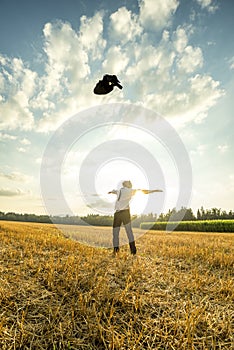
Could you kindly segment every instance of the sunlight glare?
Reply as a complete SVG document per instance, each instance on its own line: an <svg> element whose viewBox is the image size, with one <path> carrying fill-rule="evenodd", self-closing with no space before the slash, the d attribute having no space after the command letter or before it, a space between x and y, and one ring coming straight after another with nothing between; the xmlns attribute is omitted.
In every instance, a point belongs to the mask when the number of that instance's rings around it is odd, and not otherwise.
<svg viewBox="0 0 234 350"><path fill-rule="evenodd" d="M114 203L116 199L116 195L109 195L108 192L114 189L118 189L122 187L122 182L125 180L130 180L132 183L134 189L148 189L148 180L146 175L143 169L129 159L116 159L108 162L102 165L97 172L95 180L96 190L98 194L101 194L101 197L105 200L113 203L113 209L114 207ZM139 215L143 212L147 204L147 195L144 195L142 191L137 191L130 204L131 208L131 213Z"/></svg>

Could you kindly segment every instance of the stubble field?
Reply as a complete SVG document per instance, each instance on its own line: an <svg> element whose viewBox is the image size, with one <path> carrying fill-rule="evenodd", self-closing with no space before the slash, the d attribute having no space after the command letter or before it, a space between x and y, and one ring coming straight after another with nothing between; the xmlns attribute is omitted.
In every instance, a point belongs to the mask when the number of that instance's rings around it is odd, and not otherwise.
<svg viewBox="0 0 234 350"><path fill-rule="evenodd" d="M152 349L169 350L234 349L234 284L233 273L234 269L233 234L179 232L168 234L158 231L150 231L137 240L138 253L136 257L132 257L127 246L122 247L119 255L114 258L110 249L88 247L70 239L64 238L59 230L52 225L26 223L0 222L0 350L21 349L79 349L83 350L122 349L135 350ZM96 230L109 230L112 228L96 228Z"/></svg>

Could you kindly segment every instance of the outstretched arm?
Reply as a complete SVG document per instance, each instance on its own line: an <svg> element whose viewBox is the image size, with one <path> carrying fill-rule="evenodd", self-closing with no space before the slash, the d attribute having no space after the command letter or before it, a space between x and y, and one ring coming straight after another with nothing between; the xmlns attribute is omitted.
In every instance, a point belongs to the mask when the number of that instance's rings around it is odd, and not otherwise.
<svg viewBox="0 0 234 350"><path fill-rule="evenodd" d="M113 191L109 191L108 194L117 194L117 190L111 190Z"/></svg>
<svg viewBox="0 0 234 350"><path fill-rule="evenodd" d="M141 190L144 194L148 194L156 192L162 192L164 191L159 189L151 190L143 190L145 189Z"/></svg>

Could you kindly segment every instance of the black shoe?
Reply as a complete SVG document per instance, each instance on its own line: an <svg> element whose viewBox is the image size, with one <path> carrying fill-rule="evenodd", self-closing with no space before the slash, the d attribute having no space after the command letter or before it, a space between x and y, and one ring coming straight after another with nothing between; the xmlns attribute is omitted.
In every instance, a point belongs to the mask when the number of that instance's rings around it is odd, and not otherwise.
<svg viewBox="0 0 234 350"><path fill-rule="evenodd" d="M114 247L113 255L114 253L114 255L118 253L119 251L119 247Z"/></svg>
<svg viewBox="0 0 234 350"><path fill-rule="evenodd" d="M131 254L134 255L136 254L136 248L134 240L133 242L131 242L129 243Z"/></svg>

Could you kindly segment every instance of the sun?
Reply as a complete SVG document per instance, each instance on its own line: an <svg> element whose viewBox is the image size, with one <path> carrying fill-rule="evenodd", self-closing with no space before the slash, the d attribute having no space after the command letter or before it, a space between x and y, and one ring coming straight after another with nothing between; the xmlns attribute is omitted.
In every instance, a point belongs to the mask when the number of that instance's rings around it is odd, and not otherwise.
<svg viewBox="0 0 234 350"><path fill-rule="evenodd" d="M148 199L148 196L146 195L141 191L137 191L132 200L130 206L131 204L131 214L134 215L139 215L143 214L144 210L146 207Z"/></svg>
<svg viewBox="0 0 234 350"><path fill-rule="evenodd" d="M121 188L123 180L130 180L132 183L134 189L148 189L148 180L146 175L143 169L138 165L128 159L113 159L101 165L97 172L95 178L95 182L96 190L98 194L102 194L103 199L114 203L116 199L116 195L108 195L107 193L112 190ZM147 202L147 195L143 194L141 191L137 191L133 197L130 203L130 210L132 215L138 215L142 214L146 206Z"/></svg>

